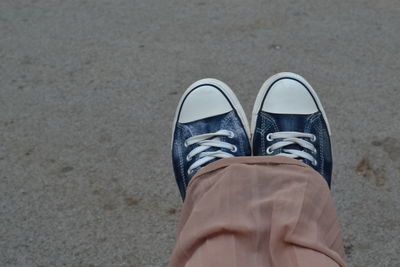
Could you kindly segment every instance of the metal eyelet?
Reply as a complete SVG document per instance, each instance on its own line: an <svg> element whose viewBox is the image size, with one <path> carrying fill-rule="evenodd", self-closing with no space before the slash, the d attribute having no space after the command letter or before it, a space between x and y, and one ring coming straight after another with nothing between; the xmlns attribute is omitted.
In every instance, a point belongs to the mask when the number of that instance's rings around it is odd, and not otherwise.
<svg viewBox="0 0 400 267"><path fill-rule="evenodd" d="M188 147L188 144L185 140L184 145L186 147Z"/></svg>
<svg viewBox="0 0 400 267"><path fill-rule="evenodd" d="M266 140L269 141L273 141L273 139L271 137L271 133L269 133L268 135L267 133Z"/></svg>
<svg viewBox="0 0 400 267"><path fill-rule="evenodd" d="M191 161L192 157L191 159L188 155L186 158L186 161L189 161L187 162Z"/></svg>
<svg viewBox="0 0 400 267"><path fill-rule="evenodd" d="M271 149L271 147L268 147L266 151L267 154L272 154L273 152Z"/></svg>
<svg viewBox="0 0 400 267"><path fill-rule="evenodd" d="M316 141L316 136L314 135L312 135L311 141L314 142Z"/></svg>
<svg viewBox="0 0 400 267"><path fill-rule="evenodd" d="M316 155L317 153L317 149L314 149L312 152L313 155Z"/></svg>
<svg viewBox="0 0 400 267"><path fill-rule="evenodd" d="M318 164L317 160L313 160L312 164L313 166L317 166Z"/></svg>
<svg viewBox="0 0 400 267"><path fill-rule="evenodd" d="M228 138L234 138L235 136L234 132L230 131L229 130L229 134Z"/></svg>
<svg viewBox="0 0 400 267"><path fill-rule="evenodd" d="M232 147L231 152L234 152L232 153L237 152L237 146L233 146L233 149Z"/></svg>
<svg viewBox="0 0 400 267"><path fill-rule="evenodd" d="M187 173L189 175L193 174L191 173L193 172L188 170Z"/></svg>

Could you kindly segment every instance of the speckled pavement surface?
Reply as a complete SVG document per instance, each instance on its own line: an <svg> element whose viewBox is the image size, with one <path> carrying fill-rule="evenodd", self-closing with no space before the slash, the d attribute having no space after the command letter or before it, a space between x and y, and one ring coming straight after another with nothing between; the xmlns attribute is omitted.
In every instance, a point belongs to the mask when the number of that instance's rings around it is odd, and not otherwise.
<svg viewBox="0 0 400 267"><path fill-rule="evenodd" d="M174 0L168 1L98 0L74 1L50 0L1 0L0 6L0 261L2 266L166 266L173 247L181 206L170 163L170 129L174 111L181 93L195 80L206 77L217 77L229 84L237 94L248 114L261 84L271 75L280 71L298 72L310 82L319 94L327 112L333 130L334 160L333 196L338 210L350 266L400 266L400 112L400 3L396 0L321 1L317 0L242 1Z"/></svg>

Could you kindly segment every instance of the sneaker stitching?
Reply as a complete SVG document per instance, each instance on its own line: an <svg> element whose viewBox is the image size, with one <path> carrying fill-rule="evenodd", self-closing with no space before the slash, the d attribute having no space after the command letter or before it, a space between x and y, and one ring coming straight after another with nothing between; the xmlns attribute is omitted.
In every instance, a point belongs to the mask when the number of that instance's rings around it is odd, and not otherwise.
<svg viewBox="0 0 400 267"><path fill-rule="evenodd" d="M185 179L185 174L183 157L183 153L182 146L178 144L177 143L179 159L180 166L180 170L183 183L184 187L185 192L187 188L187 187ZM185 128L177 124L177 128L181 130L179 131L178 132L178 138L176 139L181 140L182 138L182 132L184 129Z"/></svg>
<svg viewBox="0 0 400 267"><path fill-rule="evenodd" d="M315 114L312 116L306 119L308 124L309 125L313 123L314 123L314 121L320 118L321 114L320 113L316 113L318 114Z"/></svg>
<svg viewBox="0 0 400 267"><path fill-rule="evenodd" d="M322 137L323 139L323 129L319 126L318 125L318 130L319 134L321 151L320 155L321 169L321 175L323 176L325 175L324 168L324 163L323 159L324 151L324 143Z"/></svg>
<svg viewBox="0 0 400 267"><path fill-rule="evenodd" d="M323 128L321 126L321 114L319 113L311 117L309 122L309 126L307 130L310 130L313 123L318 119L320 120L319 124L317 126L313 126L315 127L317 132L318 132L319 142L320 147L319 156L321 166L320 167L321 175L324 176L325 176L325 171L324 169L325 163L323 159L324 157L324 152L325 150L323 138L324 134Z"/></svg>

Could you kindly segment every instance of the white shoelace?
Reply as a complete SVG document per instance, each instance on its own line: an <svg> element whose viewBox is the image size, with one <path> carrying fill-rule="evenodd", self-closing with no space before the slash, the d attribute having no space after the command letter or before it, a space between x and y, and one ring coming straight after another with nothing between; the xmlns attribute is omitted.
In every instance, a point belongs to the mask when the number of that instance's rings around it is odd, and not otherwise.
<svg viewBox="0 0 400 267"><path fill-rule="evenodd" d="M237 151L237 147L234 145L226 142L222 142L220 139L221 136L225 136L231 138L235 137L233 131L224 130L220 130L214 133L210 133L194 136L187 139L184 144L187 147L191 145L198 144L198 146L192 150L187 156L186 160L189 161L195 156L199 154L199 159L194 162L188 169L189 176L193 170L202 165L216 158L226 158L233 157L233 155L229 153L225 152L221 150L206 152L205 151L212 147L229 149L232 153Z"/></svg>
<svg viewBox="0 0 400 267"><path fill-rule="evenodd" d="M309 138L311 142L315 142L316 136L312 134L307 133L295 132L276 132L268 134L266 138L268 141L272 141L276 139L283 139L283 140L275 143L267 148L267 154L272 154L274 150L278 149L283 148L283 152L276 155L297 159L297 158L306 159L310 161L315 166L317 165L317 161L313 155L316 155L317 151L313 144L301 138ZM304 148L312 151L312 155L309 153L296 149L285 149L285 146L296 144Z"/></svg>

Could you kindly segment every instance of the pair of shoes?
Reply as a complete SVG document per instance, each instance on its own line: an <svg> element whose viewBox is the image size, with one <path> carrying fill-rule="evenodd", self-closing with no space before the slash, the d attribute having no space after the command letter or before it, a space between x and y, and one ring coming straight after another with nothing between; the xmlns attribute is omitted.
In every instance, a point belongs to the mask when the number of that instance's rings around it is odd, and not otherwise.
<svg viewBox="0 0 400 267"><path fill-rule="evenodd" d="M176 111L173 124L172 143L172 159L175 176L183 200L185 199L186 189L192 177L204 166L219 159L242 156L283 156L300 160L320 173L330 186L332 169L332 161L329 124L325 113L316 93L307 81L297 74L284 72L274 75L265 82L259 92L253 109L250 129L244 110L232 90L224 83L215 79L203 79L196 82L187 89L181 98Z"/></svg>

